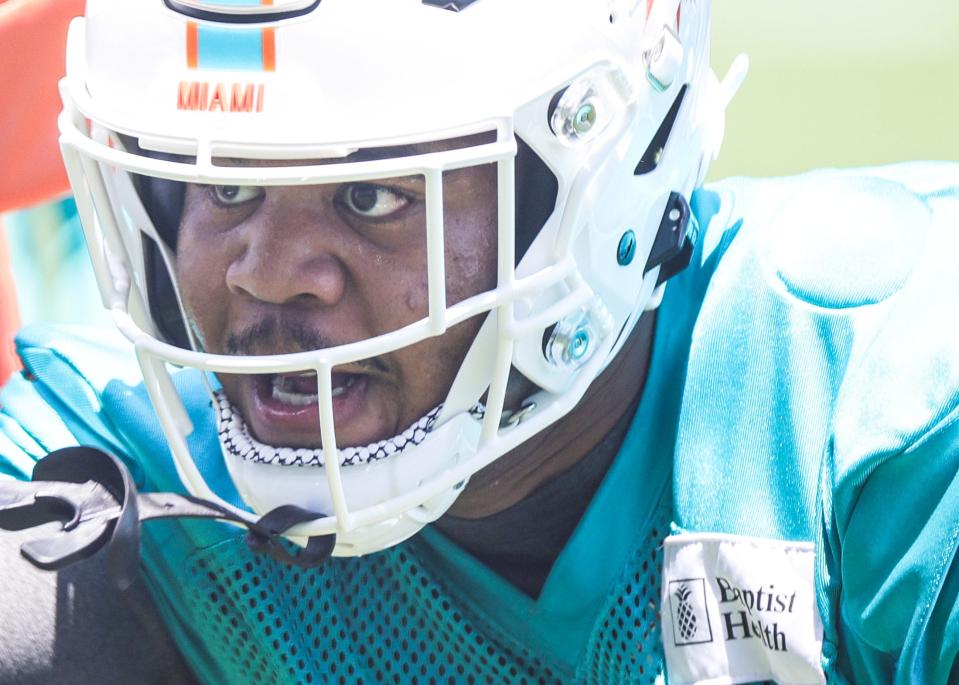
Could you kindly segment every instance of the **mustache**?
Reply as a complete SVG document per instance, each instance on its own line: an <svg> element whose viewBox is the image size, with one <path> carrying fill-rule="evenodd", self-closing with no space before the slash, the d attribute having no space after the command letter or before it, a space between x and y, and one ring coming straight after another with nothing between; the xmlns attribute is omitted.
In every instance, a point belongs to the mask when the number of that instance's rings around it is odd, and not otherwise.
<svg viewBox="0 0 959 685"><path fill-rule="evenodd" d="M255 356L267 354L286 354L330 348L344 343L335 341L331 338L300 322L287 320L276 316L270 316L229 334L225 343L225 351L231 355L240 355ZM387 371L387 365L381 357L373 357L353 362L351 366L364 367L372 371Z"/></svg>

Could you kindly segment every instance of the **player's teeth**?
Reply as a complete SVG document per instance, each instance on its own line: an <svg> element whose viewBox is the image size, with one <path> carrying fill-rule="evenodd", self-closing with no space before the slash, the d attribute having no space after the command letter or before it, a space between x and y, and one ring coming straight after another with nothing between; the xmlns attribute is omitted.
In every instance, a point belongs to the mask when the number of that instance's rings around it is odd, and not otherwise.
<svg viewBox="0 0 959 685"><path fill-rule="evenodd" d="M283 375L278 375L273 377L272 382L272 396L274 400L294 406L304 406L317 403L317 395L314 393L302 393L296 392L288 388L287 376ZM315 375L311 372L299 374L294 374L298 376L304 376Z"/></svg>
<svg viewBox="0 0 959 685"><path fill-rule="evenodd" d="M335 398L345 393L355 382L356 378L357 377L351 374L346 377L346 379L344 383L333 388L331 394L332 397Z"/></svg>
<svg viewBox="0 0 959 685"><path fill-rule="evenodd" d="M303 394L284 391L274 384L272 391L273 400L296 406L303 406L316 403L317 399L317 394Z"/></svg>
<svg viewBox="0 0 959 685"><path fill-rule="evenodd" d="M317 403L318 395L314 393L301 393L288 389L286 381L287 375L278 375L273 378L272 385L272 396L274 400L295 406L304 406ZM335 398L344 394L356 381L356 375L349 374L341 385L332 388L331 397ZM313 376L312 371L297 375L306 376Z"/></svg>

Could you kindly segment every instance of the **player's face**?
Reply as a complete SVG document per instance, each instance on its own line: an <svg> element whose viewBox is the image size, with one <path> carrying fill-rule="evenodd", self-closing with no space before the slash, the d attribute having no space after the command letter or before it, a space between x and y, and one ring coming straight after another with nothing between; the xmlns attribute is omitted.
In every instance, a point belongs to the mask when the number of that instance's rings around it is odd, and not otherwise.
<svg viewBox="0 0 959 685"><path fill-rule="evenodd" d="M425 190L422 176L310 186L187 186L178 242L177 274L186 311L206 352L236 355L266 355L337 346L397 330L428 315ZM333 368L333 412L338 446L364 445L396 435L442 401L481 321L470 320L448 330L444 335L359 363ZM496 286L496 170L493 164L447 172L444 177L444 232L448 305ZM273 446L320 447L315 375L220 375L221 384L257 439ZM438 143L424 151L446 147Z"/></svg>

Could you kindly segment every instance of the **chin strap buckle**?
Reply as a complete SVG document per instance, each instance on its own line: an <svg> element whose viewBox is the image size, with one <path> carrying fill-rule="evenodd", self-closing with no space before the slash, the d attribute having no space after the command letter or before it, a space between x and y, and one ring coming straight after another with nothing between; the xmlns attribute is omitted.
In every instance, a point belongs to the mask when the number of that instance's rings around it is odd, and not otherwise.
<svg viewBox="0 0 959 685"><path fill-rule="evenodd" d="M692 211L686 198L678 192L671 192L647 262L643 274L660 265L657 281L657 287L687 267L691 259L698 232L696 222L691 221Z"/></svg>
<svg viewBox="0 0 959 685"><path fill-rule="evenodd" d="M117 586L124 589L132 584L136 576L140 553L140 523L147 520L179 517L220 519L240 524L248 528L247 543L252 550L291 565L313 567L321 565L331 556L335 542L335 534L310 537L305 548L293 555L281 541L281 535L295 525L320 518L318 514L293 505L282 506L254 521L248 520L210 501L173 493L139 493L127 468L119 459L101 450L90 447L69 447L52 452L35 465L32 481L0 481L0 529L23 530L57 521L60 527L20 546L22 555L37 567L46 570L58 570L89 557L107 546L107 566Z"/></svg>

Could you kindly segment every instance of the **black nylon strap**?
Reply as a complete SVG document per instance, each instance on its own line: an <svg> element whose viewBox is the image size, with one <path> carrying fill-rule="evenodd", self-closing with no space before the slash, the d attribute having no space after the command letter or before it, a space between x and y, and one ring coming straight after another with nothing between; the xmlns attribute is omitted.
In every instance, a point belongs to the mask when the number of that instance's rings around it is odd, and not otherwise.
<svg viewBox="0 0 959 685"><path fill-rule="evenodd" d="M318 536L310 537L305 548L298 554L292 555L281 542L280 535L294 526L317 518L317 514L293 505L285 505L271 511L260 518L255 527L251 526L247 535L247 544L255 552L267 555L282 562L308 568L321 565L331 556L335 542L335 535Z"/></svg>
<svg viewBox="0 0 959 685"><path fill-rule="evenodd" d="M212 502L173 493L138 493L129 472L119 459L101 450L89 447L71 447L52 452L37 463L31 482L12 481L0 482L0 529L23 530L54 521L62 523L60 529L40 539L27 542L21 546L21 554L37 567L48 570L58 570L96 554L103 546L108 548L107 567L117 586L126 590L136 579L140 549L140 526L142 521L159 518L211 518L232 521L248 528L247 542L254 552L266 554L284 563L305 567L319 566L331 556L336 535L310 537L305 548L294 554L281 541L281 535L295 525L320 518L319 514L291 505L276 508L256 521L249 521Z"/></svg>

